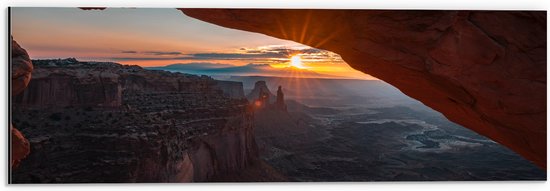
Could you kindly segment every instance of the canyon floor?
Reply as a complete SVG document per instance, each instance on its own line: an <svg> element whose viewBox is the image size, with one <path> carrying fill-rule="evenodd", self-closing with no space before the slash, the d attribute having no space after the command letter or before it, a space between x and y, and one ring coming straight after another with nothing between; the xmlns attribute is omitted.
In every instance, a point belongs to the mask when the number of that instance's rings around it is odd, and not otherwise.
<svg viewBox="0 0 550 191"><path fill-rule="evenodd" d="M456 181L465 180L470 181L493 180L546 180L546 172L505 147L463 127L451 122L439 113L405 96L383 97L373 96L353 99L345 95L346 91L340 91L342 97L318 97L314 99L295 97L301 101L287 100L289 113L273 110L265 110L255 113L255 130L261 158L283 174L291 181ZM391 91L379 89L375 84L369 86L371 91ZM306 102L316 106L307 106L299 102ZM387 99L394 99L390 103Z"/></svg>

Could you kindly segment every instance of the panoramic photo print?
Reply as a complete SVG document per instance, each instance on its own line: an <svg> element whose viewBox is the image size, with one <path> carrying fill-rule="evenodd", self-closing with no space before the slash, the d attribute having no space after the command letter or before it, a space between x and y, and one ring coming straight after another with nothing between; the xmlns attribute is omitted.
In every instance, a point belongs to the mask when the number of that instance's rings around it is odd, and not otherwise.
<svg viewBox="0 0 550 191"><path fill-rule="evenodd" d="M191 8L11 7L9 11L10 86L9 129L9 184L63 183L156 183L189 182L355 182L378 181L442 181L547 180L547 89L547 11L359 10L301 9L195 9Z"/></svg>

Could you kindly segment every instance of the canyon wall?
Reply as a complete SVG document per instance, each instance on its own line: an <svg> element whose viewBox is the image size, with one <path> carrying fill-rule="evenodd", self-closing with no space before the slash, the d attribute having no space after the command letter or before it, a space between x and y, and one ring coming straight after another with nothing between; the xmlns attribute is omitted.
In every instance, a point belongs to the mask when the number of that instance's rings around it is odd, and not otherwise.
<svg viewBox="0 0 550 191"><path fill-rule="evenodd" d="M216 87L222 90L226 96L235 99L246 99L246 97L244 95L243 83L241 82L229 81L225 81L217 80Z"/></svg>
<svg viewBox="0 0 550 191"><path fill-rule="evenodd" d="M240 172L259 158L254 137L252 112L246 100L228 98L214 80L208 77L147 70L134 66L126 66L113 63L91 62L79 62L73 59L35 61L35 68L29 87L21 94L14 99L13 112L13 122L27 137L33 150L12 173L12 183L141 182L192 182L209 181L217 177Z"/></svg>
<svg viewBox="0 0 550 191"><path fill-rule="evenodd" d="M305 10L219 9L179 9L186 15L211 23L230 28L261 33L278 38L295 41L303 44L337 53L352 67L392 84L407 95L444 114L447 118L494 140L508 147L541 167L546 168L546 45L546 11L417 11L365 10Z"/></svg>
<svg viewBox="0 0 550 191"><path fill-rule="evenodd" d="M267 97L266 98L269 103L273 103L272 102L276 96L271 92L267 86L266 82L262 80L255 82L254 87L251 91L251 92L247 94L246 98L251 102L253 102L259 98L262 93L265 93Z"/></svg>
<svg viewBox="0 0 550 191"><path fill-rule="evenodd" d="M138 66L133 66L121 65L113 63L91 62L80 62L75 59L71 58L70 59L46 60L35 60L34 64L36 68L33 73L32 81L30 80L29 87L17 96L14 101L20 105L51 106L92 106L115 107L121 106L122 102L121 98L123 91L132 92L181 92L200 93L198 92L210 93L214 91L228 91L232 95L235 88L231 83L221 83L217 86L218 82L207 76L199 76L180 74L175 74L163 71L147 71Z"/></svg>
<svg viewBox="0 0 550 191"><path fill-rule="evenodd" d="M44 120L27 122L22 130L28 137L33 149L29 156L21 162L20 166L12 174L12 183L83 183L106 182L118 183L139 182L195 182L208 181L217 176L239 172L247 167L257 156L251 119L249 115L241 115L218 120L206 120L189 124L163 124L157 121L151 125L142 124L133 126L129 124L122 126L105 126L100 124L88 125L84 121L58 123ZM102 120L111 120L95 112L109 113L113 118L127 116L124 114L101 111L89 111L85 112L74 110L74 112L81 112ZM65 112L62 116L76 117ZM40 122L45 124L43 129L39 127ZM137 118L143 116L131 114ZM46 115L53 114L46 111ZM76 122L83 124L79 126Z"/></svg>

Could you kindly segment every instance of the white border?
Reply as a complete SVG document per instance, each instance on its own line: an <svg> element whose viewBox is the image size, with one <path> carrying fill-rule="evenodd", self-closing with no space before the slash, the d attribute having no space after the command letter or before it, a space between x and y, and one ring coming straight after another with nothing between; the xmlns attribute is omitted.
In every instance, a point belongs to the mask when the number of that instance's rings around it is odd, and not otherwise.
<svg viewBox="0 0 550 191"><path fill-rule="evenodd" d="M7 112L7 86L7 69L6 65L7 59L7 6L36 7L161 7L168 8L177 7L200 8L310 8L355 9L419 9L470 10L548 10L550 1L546 0L416 0L287 0L241 0L235 1L207 0L86 0L0 0L2 11L0 22L4 29L0 31L2 36L0 41L2 44L1 49L2 62L0 84L3 93L0 102L1 111ZM496 190L500 191L537 190L550 190L550 183L546 182L376 182L354 183L259 183L225 184L214 183L210 184L116 184L44 185L7 185L7 163L6 136L7 113L3 113L0 118L1 152L3 157L0 157L0 179L6 189L11 190L99 190L150 190L154 189L163 190L215 190L234 191L260 190L264 191L321 190L382 190L386 191L399 190L413 191L417 190L426 191L463 191L478 190L489 191Z"/></svg>
<svg viewBox="0 0 550 191"><path fill-rule="evenodd" d="M91 1L81 0L13 0L6 4L13 6L32 6L36 7L43 6L49 7L54 6L66 6L70 7L81 6L135 7L167 7L210 8L316 8L339 9L453 9L484 10L482 9L501 10L545 10L548 3L546 0L523 0L519 1L507 0L460 0L458 1L446 0L364 0L360 1L356 0L239 0L235 1L229 0L141 0L95 0Z"/></svg>

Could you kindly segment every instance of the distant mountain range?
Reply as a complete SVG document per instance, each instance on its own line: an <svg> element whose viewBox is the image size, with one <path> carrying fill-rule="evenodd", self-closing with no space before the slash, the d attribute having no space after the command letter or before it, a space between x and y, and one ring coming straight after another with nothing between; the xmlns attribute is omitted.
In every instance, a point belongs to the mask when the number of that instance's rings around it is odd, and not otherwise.
<svg viewBox="0 0 550 191"><path fill-rule="evenodd" d="M316 73L316 72L310 70L293 67L277 68L272 67L268 64L249 64L241 66L236 66L228 64L208 63L188 63L184 64L173 64L165 66L157 67L146 67L146 69L161 70L176 72L188 73L201 75L218 76L268 76L283 77L306 78L332 78L341 79L347 77L336 76Z"/></svg>

